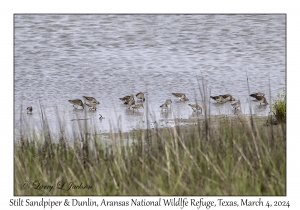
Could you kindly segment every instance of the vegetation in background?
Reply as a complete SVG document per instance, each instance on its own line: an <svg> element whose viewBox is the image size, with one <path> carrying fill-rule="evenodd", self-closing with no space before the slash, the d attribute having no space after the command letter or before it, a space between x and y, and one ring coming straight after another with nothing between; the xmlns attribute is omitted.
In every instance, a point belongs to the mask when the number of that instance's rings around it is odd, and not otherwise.
<svg viewBox="0 0 300 210"><path fill-rule="evenodd" d="M278 93L277 98L273 104L272 105L272 111L279 123L280 122L286 123L286 95L284 90L282 94Z"/></svg>

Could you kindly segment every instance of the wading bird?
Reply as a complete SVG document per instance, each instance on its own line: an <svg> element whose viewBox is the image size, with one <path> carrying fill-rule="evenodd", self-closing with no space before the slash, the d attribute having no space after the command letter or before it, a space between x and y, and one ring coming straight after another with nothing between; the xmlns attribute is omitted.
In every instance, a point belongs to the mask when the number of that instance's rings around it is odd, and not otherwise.
<svg viewBox="0 0 300 210"><path fill-rule="evenodd" d="M188 101L189 100L184 93L171 93L180 100Z"/></svg>
<svg viewBox="0 0 300 210"><path fill-rule="evenodd" d="M187 104L194 110L192 111L196 111L199 110L202 114L202 108L197 104Z"/></svg>
<svg viewBox="0 0 300 210"><path fill-rule="evenodd" d="M75 99L73 100L68 100L72 105L73 103L73 107L77 109L79 105L80 106L84 109L84 105L82 101L79 99Z"/></svg>
<svg viewBox="0 0 300 210"><path fill-rule="evenodd" d="M100 104L99 100L98 102L94 97L83 96L83 98L84 98L90 103L96 104Z"/></svg>

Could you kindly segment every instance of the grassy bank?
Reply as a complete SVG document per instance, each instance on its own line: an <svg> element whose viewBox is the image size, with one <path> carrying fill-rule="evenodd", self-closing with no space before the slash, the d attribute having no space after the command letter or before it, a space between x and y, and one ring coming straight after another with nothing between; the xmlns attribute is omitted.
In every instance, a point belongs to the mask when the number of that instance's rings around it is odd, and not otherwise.
<svg viewBox="0 0 300 210"><path fill-rule="evenodd" d="M124 133L113 133L107 134L110 143L104 143L99 135L83 124L79 128L78 135L74 133L72 140L62 131L54 137L49 133L46 122L43 130L38 132L34 131L23 133L15 145L14 161L15 165L14 176L14 195L286 195L286 137L285 124L265 126L266 117L249 117L241 115L230 117L206 117L190 125L148 130L136 130Z"/></svg>

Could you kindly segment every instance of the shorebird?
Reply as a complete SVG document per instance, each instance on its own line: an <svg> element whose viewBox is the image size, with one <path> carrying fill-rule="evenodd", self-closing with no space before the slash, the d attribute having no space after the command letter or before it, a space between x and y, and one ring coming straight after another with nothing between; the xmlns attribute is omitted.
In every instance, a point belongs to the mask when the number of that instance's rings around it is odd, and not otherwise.
<svg viewBox="0 0 300 210"><path fill-rule="evenodd" d="M27 108L27 114L32 114L32 110L33 110L32 106L28 107Z"/></svg>
<svg viewBox="0 0 300 210"><path fill-rule="evenodd" d="M86 104L89 108L89 110L96 110L97 109L96 104L92 103L92 104L85 103L85 106Z"/></svg>
<svg viewBox="0 0 300 210"><path fill-rule="evenodd" d="M132 95L129 95L125 96L121 98L118 98L122 101L127 101L131 96Z"/></svg>
<svg viewBox="0 0 300 210"><path fill-rule="evenodd" d="M140 92L136 94L136 97L141 100L145 101L145 97L143 92Z"/></svg>
<svg viewBox="0 0 300 210"><path fill-rule="evenodd" d="M268 103L265 97L263 96L259 96L261 97L257 96L257 100L261 101L260 102L260 106L263 102L265 105L268 105Z"/></svg>
<svg viewBox="0 0 300 210"><path fill-rule="evenodd" d="M134 112L135 109L139 109L141 107L145 108L143 106L143 104L136 104L130 108L134 109L133 110Z"/></svg>
<svg viewBox="0 0 300 210"><path fill-rule="evenodd" d="M135 105L135 101L133 97L132 97L130 98L129 98L127 102L128 106L127 106L128 108L129 110L132 105Z"/></svg>
<svg viewBox="0 0 300 210"><path fill-rule="evenodd" d="M256 93L250 94L250 96L257 99L258 101L257 97L260 97L266 95L264 93L258 92Z"/></svg>
<svg viewBox="0 0 300 210"><path fill-rule="evenodd" d="M252 95L254 94L251 94L250 96L255 98L259 101L260 101L260 106L262 102L263 103L266 105L268 104L267 100L266 99L263 95L259 95L251 96Z"/></svg>
<svg viewBox="0 0 300 210"><path fill-rule="evenodd" d="M188 104L193 110L194 111L200 110L202 114L202 108L197 104Z"/></svg>
<svg viewBox="0 0 300 210"><path fill-rule="evenodd" d="M165 109L165 111L168 107L167 101L159 107L163 110Z"/></svg>
<svg viewBox="0 0 300 210"><path fill-rule="evenodd" d="M259 93L256 93L250 94L250 97L252 97L259 101L261 101L263 98L265 94L263 93L257 92Z"/></svg>
<svg viewBox="0 0 300 210"><path fill-rule="evenodd" d="M224 94L226 95L219 95L223 97L225 101L235 101L235 98L231 97L233 96L229 94Z"/></svg>
<svg viewBox="0 0 300 210"><path fill-rule="evenodd" d="M165 103L165 104L169 105L173 102L172 101L171 99L167 99Z"/></svg>
<svg viewBox="0 0 300 210"><path fill-rule="evenodd" d="M98 118L101 120L106 118L104 117L100 114L99 113L100 117Z"/></svg>
<svg viewBox="0 0 300 210"><path fill-rule="evenodd" d="M220 103L226 102L226 100L220 95L218 96L211 96L209 97Z"/></svg>
<svg viewBox="0 0 300 210"><path fill-rule="evenodd" d="M128 95L126 96L122 97L124 98L119 98L120 100L124 102L124 104L128 104L129 101L133 99L134 101L134 99L133 95Z"/></svg>
<svg viewBox="0 0 300 210"><path fill-rule="evenodd" d="M94 97L83 96L83 98L84 98L90 103L96 104L100 104L99 100L98 102Z"/></svg>
<svg viewBox="0 0 300 210"><path fill-rule="evenodd" d="M163 109L167 109L169 106L170 105L172 104L172 100L171 99L167 99L164 104L163 103L160 107Z"/></svg>
<svg viewBox="0 0 300 210"><path fill-rule="evenodd" d="M240 100L238 100L238 101L232 104L231 104L235 110L240 107Z"/></svg>
<svg viewBox="0 0 300 210"><path fill-rule="evenodd" d="M189 100L184 93L171 93L176 97L180 99L178 100L184 99L182 100L188 101Z"/></svg>
<svg viewBox="0 0 300 210"><path fill-rule="evenodd" d="M79 99L76 99L72 100L68 100L72 105L73 103L73 107L77 109L78 106L81 106L84 110L84 105L82 101Z"/></svg>

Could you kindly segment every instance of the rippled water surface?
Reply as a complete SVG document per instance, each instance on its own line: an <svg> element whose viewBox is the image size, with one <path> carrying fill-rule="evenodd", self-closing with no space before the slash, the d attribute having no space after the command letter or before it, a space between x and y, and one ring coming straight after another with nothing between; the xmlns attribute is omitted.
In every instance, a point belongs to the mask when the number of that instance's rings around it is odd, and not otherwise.
<svg viewBox="0 0 300 210"><path fill-rule="evenodd" d="M106 132L119 127L124 131L138 127L144 127L147 120L160 122L160 126L168 120L174 118L191 118L196 116L187 104L197 101L203 107L198 86L205 85L208 95L231 94L242 103L241 109L243 113L249 114L249 101L246 72L251 92L264 92L268 100L276 98L276 94L282 91L286 83L286 62L285 58L286 36L286 22L285 15L14 15L14 22L14 59L15 128L19 127L21 114L31 124L39 126L41 122L41 104L50 125L55 128L59 117L68 126L73 127L78 121L72 119L78 118L82 119L89 118L88 123L93 122L97 131ZM141 92L147 92L144 104L145 109L134 112L126 107L118 98L131 94ZM83 95L96 97L100 102L97 111L74 110L68 99L82 99ZM230 103L216 104L209 98L210 114L233 114ZM259 102L251 101L253 113L266 116L269 110L269 106L259 106ZM190 100L182 103L172 96L171 92L184 92ZM160 106L169 97L173 102L170 111L161 112ZM33 106L33 115L27 115L25 109L29 106ZM99 121L99 114L106 118Z"/></svg>

